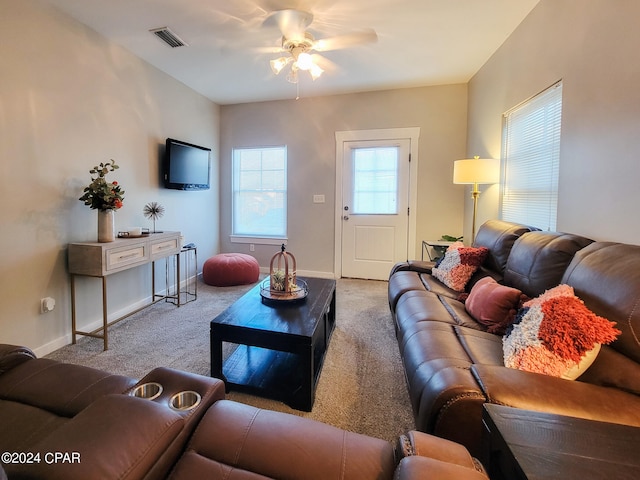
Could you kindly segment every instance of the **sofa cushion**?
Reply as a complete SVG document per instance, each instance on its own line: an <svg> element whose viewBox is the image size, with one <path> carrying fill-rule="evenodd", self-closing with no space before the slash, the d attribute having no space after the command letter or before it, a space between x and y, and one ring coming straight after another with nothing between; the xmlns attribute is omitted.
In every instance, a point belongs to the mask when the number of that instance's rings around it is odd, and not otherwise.
<svg viewBox="0 0 640 480"><path fill-rule="evenodd" d="M68 417L59 416L46 410L19 402L0 399L0 434L0 451L29 451L35 441L48 435L56 430L69 421Z"/></svg>
<svg viewBox="0 0 640 480"><path fill-rule="evenodd" d="M17 402L43 409L59 416L72 417L77 414L101 396L112 393L124 393L136 383L135 379L110 373L84 366L61 363L53 360L40 358L26 361L3 373L0 377L0 399Z"/></svg>
<svg viewBox="0 0 640 480"><path fill-rule="evenodd" d="M579 381L612 388L619 389L640 396L640 388L638 384L638 364L629 358L618 352L609 346L602 346L597 357L589 369L578 378Z"/></svg>
<svg viewBox="0 0 640 480"><path fill-rule="evenodd" d="M514 244L508 259L504 274L504 283L520 290L528 296L533 298L548 289L558 285L566 269L572 260L576 252L593 242L592 240L576 235L554 232L548 232L537 231L523 234Z"/></svg>
<svg viewBox="0 0 640 480"><path fill-rule="evenodd" d="M503 275L510 252L516 240L523 234L537 229L529 226L500 220L489 220L480 227L473 242L473 247L485 247L489 249L489 253L486 258L483 264L487 269Z"/></svg>
<svg viewBox="0 0 640 480"><path fill-rule="evenodd" d="M468 297L465 302L465 308L473 318L481 324L487 327L487 332L503 335L506 329L513 321L520 305L523 295L521 291L517 289L499 284L491 277L485 277L476 283L471 290Z"/></svg>
<svg viewBox="0 0 640 480"><path fill-rule="evenodd" d="M581 372L580 366L584 370L595 360L595 356L586 354L591 350L599 347L598 343L611 343L620 332L614 328L614 323L591 312L579 298L575 296L571 287L566 285L561 285L547 291L533 300L526 302L504 338L504 363L507 367L571 379L575 379ZM585 355L590 362L581 362Z"/></svg>
<svg viewBox="0 0 640 480"><path fill-rule="evenodd" d="M71 480L92 479L114 479L125 480L149 478L145 476L183 429L184 423L182 415L157 403L127 395L112 394L103 396L45 437L34 439L27 451L40 455L42 462L31 464L13 464L6 466L9 478L38 478ZM54 453L67 454L68 458L53 462ZM164 471L158 478L166 477L168 472Z"/></svg>
<svg viewBox="0 0 640 480"><path fill-rule="evenodd" d="M622 333L611 347L640 364L640 299L640 246L609 242L595 242L577 253L562 279L562 283L570 284L577 294L593 312L615 322ZM640 365L634 377L640 391Z"/></svg>
<svg viewBox="0 0 640 480"><path fill-rule="evenodd" d="M503 366L503 352L502 337L494 334L463 327L454 327L458 340L469 357L472 364L483 364Z"/></svg>
<svg viewBox="0 0 640 480"><path fill-rule="evenodd" d="M217 478L251 479L264 478L299 478L322 480L328 478L392 478L395 467L393 445L383 440L345 431L330 425L286 413L264 410L228 400L220 400L209 408L191 439L183 457L177 464L170 479Z"/></svg>
<svg viewBox="0 0 640 480"><path fill-rule="evenodd" d="M456 242L448 248L440 263L432 269L432 275L446 285L454 290L461 292L463 291L467 283L484 260L488 253L488 249L484 247L477 248L473 247L466 247L460 242Z"/></svg>

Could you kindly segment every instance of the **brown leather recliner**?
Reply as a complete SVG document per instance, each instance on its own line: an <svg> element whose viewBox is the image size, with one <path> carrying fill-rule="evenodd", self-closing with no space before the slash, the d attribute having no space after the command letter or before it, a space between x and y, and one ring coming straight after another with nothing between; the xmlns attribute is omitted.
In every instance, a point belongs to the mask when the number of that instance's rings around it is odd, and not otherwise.
<svg viewBox="0 0 640 480"><path fill-rule="evenodd" d="M190 435L207 408L217 400L224 397L224 383L219 380L164 368L155 369L138 382L134 379L82 366L62 363L47 359L37 359L28 348L0 344L0 451L18 455L13 462L3 458L2 465L9 478L110 479L164 479L181 453ZM201 397L196 408L182 411L170 408L169 402L174 395L184 391L196 391ZM162 394L152 400L130 396L135 386L157 381L163 388Z"/></svg>
<svg viewBox="0 0 640 480"><path fill-rule="evenodd" d="M21 457L13 461L3 457L0 462L0 480L4 480L6 471L10 479L164 479L170 474L173 479L191 478L232 479L267 478L290 479L343 479L410 480L420 478L473 480L486 478L481 467L462 446L418 432L410 432L397 449L386 441L350 432L319 422L288 414L263 410L224 399L224 384L219 380L164 368L154 369L140 381L85 367L36 358L28 348L0 344L0 451L37 454L29 464ZM182 410L171 409L173 396L182 392L197 392L201 397L195 408ZM138 398L130 393L142 391L141 385L163 385L162 392L150 398Z"/></svg>
<svg viewBox="0 0 640 480"><path fill-rule="evenodd" d="M488 480L483 468L463 446L419 432L410 432L401 438L396 448L386 441L347 431L316 421L284 413L264 410L232 401L222 400L210 407L172 473L169 480L189 480L197 478L236 480L254 478L316 480L338 479L359 480L411 480L426 478L434 480Z"/></svg>

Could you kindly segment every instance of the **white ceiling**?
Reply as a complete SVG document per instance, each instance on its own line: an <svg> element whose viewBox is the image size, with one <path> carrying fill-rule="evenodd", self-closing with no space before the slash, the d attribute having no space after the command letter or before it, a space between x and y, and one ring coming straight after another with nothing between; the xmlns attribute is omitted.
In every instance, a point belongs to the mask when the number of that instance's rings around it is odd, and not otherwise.
<svg viewBox="0 0 640 480"><path fill-rule="evenodd" d="M308 30L318 39L373 28L379 36L376 43L322 53L336 66L314 82L307 75L301 75L298 94L303 97L420 86L466 83L490 57L540 0L46 0L114 42L219 104L228 104L296 98L296 85L287 82L284 74L273 75L268 61L281 55L261 52L258 48L278 46L281 37L277 28L262 25L269 13L279 9L293 8L311 12L315 18ZM168 26L190 46L172 49L151 33L150 29Z"/></svg>

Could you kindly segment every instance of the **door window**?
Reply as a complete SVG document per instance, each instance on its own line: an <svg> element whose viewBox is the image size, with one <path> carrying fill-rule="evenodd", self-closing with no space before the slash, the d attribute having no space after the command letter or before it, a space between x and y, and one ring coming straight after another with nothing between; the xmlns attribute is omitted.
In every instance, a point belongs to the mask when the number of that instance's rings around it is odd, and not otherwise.
<svg viewBox="0 0 640 480"><path fill-rule="evenodd" d="M377 147L373 148L353 148L353 207L352 214L398 214L398 147Z"/></svg>

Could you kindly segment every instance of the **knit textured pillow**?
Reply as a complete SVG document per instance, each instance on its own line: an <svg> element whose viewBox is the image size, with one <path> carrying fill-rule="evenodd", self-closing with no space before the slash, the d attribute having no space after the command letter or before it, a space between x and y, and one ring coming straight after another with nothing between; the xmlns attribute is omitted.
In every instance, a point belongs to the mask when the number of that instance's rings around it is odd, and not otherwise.
<svg viewBox="0 0 640 480"><path fill-rule="evenodd" d="M525 303L516 316L515 322L508 328L503 340L504 363L507 367L559 377L573 380L583 373L595 359L601 344L611 343L622 332L614 327L615 323L592 313L574 293L573 288L567 285L560 285L545 292L538 297Z"/></svg>
<svg viewBox="0 0 640 480"><path fill-rule="evenodd" d="M486 247L465 247L462 242L457 242L449 246L444 256L438 264L432 270L432 275L453 290L460 292L464 291L466 285L470 279L485 259L489 251Z"/></svg>

